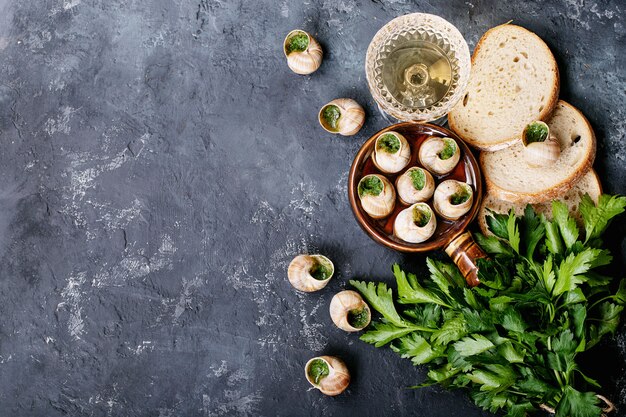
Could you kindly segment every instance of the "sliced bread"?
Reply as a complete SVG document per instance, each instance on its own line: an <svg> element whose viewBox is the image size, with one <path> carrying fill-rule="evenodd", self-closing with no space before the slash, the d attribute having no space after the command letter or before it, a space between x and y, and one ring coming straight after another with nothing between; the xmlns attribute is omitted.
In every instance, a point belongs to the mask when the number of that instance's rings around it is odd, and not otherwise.
<svg viewBox="0 0 626 417"><path fill-rule="evenodd" d="M601 184L597 175L592 168L573 187L566 194L559 198L562 201L568 206L570 214L575 218L579 225L582 225L582 219L578 211L578 206L583 195L588 194L596 204L602 192ZM478 216L479 225L481 230L484 234L489 234L486 219L489 209L497 213L508 213L510 209L514 209L516 215L524 214L525 204L517 204L497 199L490 194L486 194L483 198ZM533 205L535 212L544 214L548 219L552 219L552 209L551 202L547 202Z"/></svg>
<svg viewBox="0 0 626 417"><path fill-rule="evenodd" d="M592 166L596 151L596 139L590 124L581 112L560 99L551 118L546 121L550 129L550 134L556 137L560 145L560 157L551 165L539 167L530 166L526 161L524 154L524 146L520 141L508 148L495 152L481 152L480 163L488 192L498 199L520 204L527 203L539 203L552 200L566 193Z"/></svg>
<svg viewBox="0 0 626 417"><path fill-rule="evenodd" d="M506 24L488 30L479 41L473 54L471 74L466 94L448 115L449 125L465 142L481 150L494 151L509 146L518 140L524 127L532 121L547 119L557 103L560 83L557 64L550 50L543 40L534 33L516 25Z"/></svg>

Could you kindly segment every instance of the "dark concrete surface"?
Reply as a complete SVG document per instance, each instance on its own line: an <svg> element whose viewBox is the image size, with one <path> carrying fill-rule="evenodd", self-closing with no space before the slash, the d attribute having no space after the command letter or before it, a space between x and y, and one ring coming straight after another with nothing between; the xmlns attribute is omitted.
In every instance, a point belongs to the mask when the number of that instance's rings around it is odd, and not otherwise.
<svg viewBox="0 0 626 417"><path fill-rule="evenodd" d="M376 349L333 327L327 312L330 298L352 278L391 280L390 265L397 261L423 275L424 256L406 257L374 244L358 227L347 203L346 182L349 165L361 142L385 125L366 89L364 55L371 37L386 21L401 14L420 11L439 14L459 27L472 47L486 29L511 19L543 36L556 55L562 73L562 97L582 109L596 130L599 145L596 166L608 193L626 193L626 24L623 1L579 0L555 1L471 1L259 0L0 0L0 377L0 416L308 416L486 416L461 393L435 388L412 390L404 388L422 381L426 373L386 349ZM323 292L306 295L296 293L286 281L286 267L294 254L319 251L333 258L339 272ZM346 394L330 399L309 388L301 369L308 358L322 353L343 356L353 373L353 382ZM590 359L606 391L626 415L626 331L623 325L618 335L602 347L603 354ZM327 53L319 71L310 77L290 73L280 48L286 32L298 26L316 35ZM316 123L319 106L342 96L355 98L366 107L368 122L359 134L350 138L328 135ZM626 219L622 218L611 231L617 271L623 271L626 249L623 238Z"/></svg>

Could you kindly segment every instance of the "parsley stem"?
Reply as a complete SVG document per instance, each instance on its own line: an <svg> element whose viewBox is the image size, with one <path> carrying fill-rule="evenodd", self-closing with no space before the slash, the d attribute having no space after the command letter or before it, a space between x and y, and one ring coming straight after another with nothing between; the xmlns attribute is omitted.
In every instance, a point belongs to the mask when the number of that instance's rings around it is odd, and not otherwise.
<svg viewBox="0 0 626 417"><path fill-rule="evenodd" d="M548 337L547 342L547 344L548 350L552 350L551 343L551 337Z"/></svg>
<svg viewBox="0 0 626 417"><path fill-rule="evenodd" d="M417 326L406 326L407 329L411 329L415 331L419 331L428 332L432 333L436 331L436 329L433 329L425 327Z"/></svg>
<svg viewBox="0 0 626 417"><path fill-rule="evenodd" d="M554 374L555 375L560 387L563 388L564 388L564 385L562 380L560 376L560 374L557 370L553 370Z"/></svg>
<svg viewBox="0 0 626 417"><path fill-rule="evenodd" d="M546 306L549 316L549 321L551 324L554 320L555 316L555 309L553 304L549 304Z"/></svg>
<svg viewBox="0 0 626 417"><path fill-rule="evenodd" d="M608 295L610 296L607 296L598 300L591 305L588 309L589 310L593 309L596 305L600 303L609 299L611 299L615 297L612 295Z"/></svg>
<svg viewBox="0 0 626 417"><path fill-rule="evenodd" d="M511 389L507 389L506 391L511 393L514 394L526 397L530 396L529 395L528 393L525 393Z"/></svg>

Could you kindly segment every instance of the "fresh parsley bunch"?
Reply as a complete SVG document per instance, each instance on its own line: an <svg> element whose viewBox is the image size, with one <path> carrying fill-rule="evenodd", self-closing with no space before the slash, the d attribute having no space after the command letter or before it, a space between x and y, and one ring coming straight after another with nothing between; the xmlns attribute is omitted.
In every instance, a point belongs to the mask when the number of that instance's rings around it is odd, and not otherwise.
<svg viewBox="0 0 626 417"><path fill-rule="evenodd" d="M479 260L480 286L468 288L457 266L427 258L430 279L419 281L415 275L404 273L396 263L393 267L398 293L397 302L405 307L399 311L394 304L392 291L383 283L350 281L382 316L360 339L379 347L389 344L393 350L416 365L429 364L428 380L422 386L437 384L451 388L466 387L477 405L492 412L503 410L509 416L524 416L540 409L555 412L557 417L589 417L602 415L601 401L594 391L600 390L600 385L581 370L576 361L577 355L593 347L607 334L615 332L626 300L626 280L621 281L616 292L610 289L616 287L611 278L601 274L602 268L613 260L608 250L602 248L601 236L612 218L625 211L626 197L601 195L597 207L587 195L582 199L579 209L585 228L580 231L564 203L556 201L552 204L553 221L537 215L529 205L522 217L492 213L486 221L493 236L475 235L476 241L490 254L490 259Z"/></svg>

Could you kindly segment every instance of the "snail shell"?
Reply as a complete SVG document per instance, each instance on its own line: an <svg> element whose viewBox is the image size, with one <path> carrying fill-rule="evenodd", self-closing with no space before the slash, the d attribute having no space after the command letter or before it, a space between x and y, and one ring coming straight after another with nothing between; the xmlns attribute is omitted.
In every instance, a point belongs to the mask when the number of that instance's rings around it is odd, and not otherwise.
<svg viewBox="0 0 626 417"><path fill-rule="evenodd" d="M560 144L556 138L550 134L550 128L545 122L539 121L534 121L527 125L522 133L522 142L524 146L524 157L529 166L536 167L541 167L548 166L554 163L560 156L561 151Z"/></svg>
<svg viewBox="0 0 626 417"><path fill-rule="evenodd" d="M308 33L302 30L297 29L290 32L285 38L283 45L283 50L287 60L289 68L294 72L301 75L307 75L316 71L321 64L323 56L323 52L319 43ZM301 51L293 51L289 52L288 48L291 38L297 35L306 35L308 38L308 44L305 50Z"/></svg>
<svg viewBox="0 0 626 417"><path fill-rule="evenodd" d="M425 169L417 167L411 167L396 179L396 188L398 196L401 202L408 205L414 204L414 203L427 201L433 194L435 187L435 182L431 174ZM420 190L417 185L421 185L423 179L423 186Z"/></svg>
<svg viewBox="0 0 626 417"><path fill-rule="evenodd" d="M553 136L552 136L543 142L534 142L525 146L524 151L524 157L529 166L536 167L543 167L548 166L554 163L559 159L561 151L560 145L557 139Z"/></svg>
<svg viewBox="0 0 626 417"><path fill-rule="evenodd" d="M381 175L375 174L370 174L362 178L359 182L357 190L362 208L368 215L374 219L380 219L388 216L393 210L395 206L396 193L394 188L387 178ZM376 182L377 178L380 182Z"/></svg>
<svg viewBox="0 0 626 417"><path fill-rule="evenodd" d="M318 119L321 126L327 131L331 133L338 133L344 136L350 136L355 134L360 130L364 123L365 119L365 113L362 107L354 100L347 98L338 98L330 102L322 107L318 115ZM331 106L335 106L337 108L339 115L335 126L332 126L331 122L325 117L325 110Z"/></svg>
<svg viewBox="0 0 626 417"><path fill-rule="evenodd" d="M350 382L350 374L344 362L336 357L330 356L321 356L310 359L305 366L305 376L308 382L314 387L318 389L325 395L334 396L343 392L348 386ZM310 376L309 368L317 362L314 361L320 361L326 364L328 370L328 374L322 377L316 382L311 374Z"/></svg>
<svg viewBox="0 0 626 417"><path fill-rule="evenodd" d="M534 121L526 125L522 133L522 142L524 146L528 146L528 144L536 142L543 142L550 137L550 128L545 122L541 121Z"/></svg>
<svg viewBox="0 0 626 417"><path fill-rule="evenodd" d="M350 290L346 290L338 293L332 298L330 305L330 314L331 318L337 327L348 332L356 332L361 330L369 325L371 318L371 312L368 306L357 292ZM361 322L355 323L355 319Z"/></svg>
<svg viewBox="0 0 626 417"><path fill-rule="evenodd" d="M319 290L325 287L330 280L334 273L334 265L327 257L318 254L314 255L306 255L302 254L295 257L288 266L288 278L292 286L298 290L305 292L311 292Z"/></svg>
<svg viewBox="0 0 626 417"><path fill-rule="evenodd" d="M377 168L386 173L397 173L407 166L410 160L411 154L410 147L405 137L397 132L390 131L380 134L375 142L375 148L372 157L373 161Z"/></svg>
<svg viewBox="0 0 626 417"><path fill-rule="evenodd" d="M394 235L400 239L410 243L420 243L429 239L435 232L437 224L436 217L431 208L425 203L416 203L400 212L397 216L394 223Z"/></svg>
<svg viewBox="0 0 626 417"><path fill-rule="evenodd" d="M421 144L418 155L420 163L427 169L435 174L442 175L449 173L456 167L460 159L460 148L454 139L450 138L431 137L427 139Z"/></svg>
<svg viewBox="0 0 626 417"><path fill-rule="evenodd" d="M473 189L466 183L453 180L446 180L438 185L434 193L433 203L435 211L442 217L449 220L456 220L465 214L471 209L473 202Z"/></svg>

